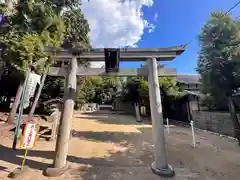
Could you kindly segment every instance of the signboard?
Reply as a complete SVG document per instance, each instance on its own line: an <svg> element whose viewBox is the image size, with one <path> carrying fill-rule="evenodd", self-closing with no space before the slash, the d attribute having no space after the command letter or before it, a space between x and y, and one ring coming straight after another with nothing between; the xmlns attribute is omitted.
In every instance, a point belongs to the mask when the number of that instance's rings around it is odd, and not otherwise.
<svg viewBox="0 0 240 180"><path fill-rule="evenodd" d="M20 147L24 149L30 149L34 147L38 136L38 131L39 129L38 124L34 123L30 123L26 124L26 125L24 129L24 132L22 137Z"/></svg>
<svg viewBox="0 0 240 180"><path fill-rule="evenodd" d="M28 81L26 87L26 89L24 101L24 106L23 104L24 109L28 107L30 103L30 98L34 96L35 90L38 82L38 84L40 84L40 80L41 76L34 73L30 73Z"/></svg>

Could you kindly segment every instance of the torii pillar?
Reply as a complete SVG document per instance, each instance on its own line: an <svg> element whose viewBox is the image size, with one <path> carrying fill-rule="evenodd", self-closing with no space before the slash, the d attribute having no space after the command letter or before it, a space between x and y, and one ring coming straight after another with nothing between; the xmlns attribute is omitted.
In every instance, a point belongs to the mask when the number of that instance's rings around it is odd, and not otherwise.
<svg viewBox="0 0 240 180"><path fill-rule="evenodd" d="M72 119L74 108L74 103L76 95L76 88L77 80L76 82L77 69L78 65L76 57L73 57L68 66L68 74L66 78L66 82L64 92L63 106L59 127L59 132L57 137L57 141L55 149L56 154L54 160L53 167L48 168L45 172L46 175L50 177L54 177L62 175L68 168L67 161L68 150L69 146L68 147L70 136L72 123Z"/></svg>
<svg viewBox="0 0 240 180"><path fill-rule="evenodd" d="M152 129L152 134L154 145L155 146L154 151L155 161L152 163L151 168L154 173L161 176L166 177L172 177L176 174L175 173L173 169L168 163L167 152L166 141L164 135L164 127L162 111L161 97L159 84L157 67L157 63L156 58L152 58L147 61L148 67L148 81L149 87L150 107L151 111Z"/></svg>
<svg viewBox="0 0 240 180"><path fill-rule="evenodd" d="M76 78L77 68L77 66L78 68L76 56L75 58L74 56L70 62L68 70L69 74L66 78L64 97L63 101L64 101L62 113L60 120L59 131L62 133L58 133L57 142L55 151L56 153L54 161L54 167L56 168L60 168L65 167L68 151L68 143L70 136L69 136L71 131L73 111L74 111L74 103L76 95L76 82L77 84Z"/></svg>

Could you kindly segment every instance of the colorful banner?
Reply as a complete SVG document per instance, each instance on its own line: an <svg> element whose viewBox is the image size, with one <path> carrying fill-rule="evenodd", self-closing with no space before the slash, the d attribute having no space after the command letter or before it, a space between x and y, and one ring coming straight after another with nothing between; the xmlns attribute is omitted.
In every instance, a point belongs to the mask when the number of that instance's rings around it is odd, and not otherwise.
<svg viewBox="0 0 240 180"><path fill-rule="evenodd" d="M34 147L37 139L38 138L38 134L39 128L38 124L34 123L30 123L26 124L26 125L24 129L24 131L21 141L20 148L26 149L30 149Z"/></svg>

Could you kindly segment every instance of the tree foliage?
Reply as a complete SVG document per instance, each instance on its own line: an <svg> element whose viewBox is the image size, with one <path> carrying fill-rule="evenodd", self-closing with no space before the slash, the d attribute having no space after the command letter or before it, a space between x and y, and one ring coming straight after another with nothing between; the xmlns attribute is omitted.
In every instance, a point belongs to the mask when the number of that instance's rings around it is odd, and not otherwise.
<svg viewBox="0 0 240 180"><path fill-rule="evenodd" d="M201 50L199 54L197 70L201 76L202 85L203 87L202 91L210 97L217 102L216 100L220 98L228 99L229 112L230 112L234 127L236 135L240 143L240 125L237 116L236 117L235 103L233 100L233 94L239 91L240 83L240 25L238 19L234 19L229 15L225 15L221 12L212 13L210 18L203 27L202 32L199 38L201 47Z"/></svg>
<svg viewBox="0 0 240 180"><path fill-rule="evenodd" d="M62 45L63 48L83 48L83 50L88 49L90 48L90 44L88 34L90 30L90 28L87 21L84 17L83 13L82 13L80 8L68 10L64 12L63 13L64 22L66 26L66 31L64 41Z"/></svg>
<svg viewBox="0 0 240 180"><path fill-rule="evenodd" d="M134 102L149 106L149 97L148 82L142 77L130 77L125 80L127 81L123 81L118 77L111 77L107 76L99 77L84 77L78 78L78 89L77 87L78 95L78 99L79 103L93 102L102 104L103 103L110 103L114 98L115 92L122 92L123 101ZM170 77L163 77L159 79L160 85L166 89L167 94L177 96L180 94L179 86L178 88L176 81L176 78Z"/></svg>
<svg viewBox="0 0 240 180"><path fill-rule="evenodd" d="M44 52L44 46L54 46L59 47L63 38L64 28L64 24L60 16L56 15L53 10L49 7L45 7L42 2L20 0L15 9L15 12L10 14L6 15L4 19L4 23L1 27L1 31L5 35L0 37L0 44L2 44L4 48L3 47L2 57L8 66L17 70L21 71L26 69L28 63L33 62L42 58L48 58L49 60L48 65L53 61L52 60L47 53Z"/></svg>
<svg viewBox="0 0 240 180"><path fill-rule="evenodd" d="M81 5L79 0L19 0L12 11L7 10L6 4L0 4L0 41L1 57L5 62L6 66L5 67L12 72L18 72L22 75L29 63L34 62L43 58L47 58L47 61L39 66L35 70L38 72L42 72L55 61L50 53L45 52L45 47L48 46L56 48L79 48L83 51L89 48L90 44L88 34L90 30L88 23L81 10ZM48 77L45 82L45 85L41 96L40 101L57 97L61 97L63 95L64 85L64 81L65 80L53 77ZM5 88L1 92L1 94L7 94L8 96L13 95ZM89 63L85 61L84 62L78 59L80 64L88 67ZM24 77L16 76L18 79L18 83L24 80ZM9 78L5 78L5 85L6 83ZM16 88L11 92L16 92Z"/></svg>
<svg viewBox="0 0 240 180"><path fill-rule="evenodd" d="M204 26L202 32L200 36L201 49L198 60L198 64L197 71L201 74L203 86L210 93L214 96L215 92L221 90L225 96L229 96L239 89L240 81L240 54L239 50L240 42L240 27L236 20L232 19L230 15L225 15L220 12L212 13L210 19Z"/></svg>
<svg viewBox="0 0 240 180"><path fill-rule="evenodd" d="M113 99L115 94L121 87L121 83L118 77L90 76L88 77L78 77L77 94L76 104L79 106L84 103L93 103L106 104L110 103Z"/></svg>
<svg viewBox="0 0 240 180"><path fill-rule="evenodd" d="M145 78L141 77L129 77L131 78L127 78L127 80L123 87L123 101L131 102L133 103L137 103L146 107L149 109L150 108L149 91L148 82ZM179 88L177 84L176 78L172 77L161 77L160 79L159 77L159 82L163 101L166 100L166 97L177 97L181 95L180 89Z"/></svg>
<svg viewBox="0 0 240 180"><path fill-rule="evenodd" d="M0 27L0 43L3 49L2 56L3 59L9 67L22 71L26 69L28 63L36 61L42 58L48 58L48 61L39 69L43 69L53 63L53 59L51 58L51 54L46 53L44 47L49 46L58 48L63 47L80 47L84 50L90 46L88 36L89 26L82 13L80 7L80 2L75 0L74 1L66 0L63 1L59 0L34 0L19 0L13 12L14 13L4 13L4 9L3 4L0 8L4 15L4 22Z"/></svg>

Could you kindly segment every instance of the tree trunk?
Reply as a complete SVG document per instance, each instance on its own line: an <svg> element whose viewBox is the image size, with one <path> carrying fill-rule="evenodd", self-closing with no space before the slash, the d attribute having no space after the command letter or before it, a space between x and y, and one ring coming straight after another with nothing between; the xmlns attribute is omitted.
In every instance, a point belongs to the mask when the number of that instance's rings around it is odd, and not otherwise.
<svg viewBox="0 0 240 180"><path fill-rule="evenodd" d="M17 112L17 111L20 101L23 88L23 82L20 82L16 95L14 101L13 105L8 117L7 122L8 123L13 123L15 122L15 118L14 118Z"/></svg>
<svg viewBox="0 0 240 180"><path fill-rule="evenodd" d="M29 114L29 116L32 116L33 115L36 108L36 106L38 102L39 98L41 94L42 89L44 85L45 80L47 75L47 73L44 73L41 79L41 82L36 95L30 111Z"/></svg>
<svg viewBox="0 0 240 180"><path fill-rule="evenodd" d="M235 136L237 139L239 143L240 146L240 123L239 123L235 107L235 104L232 98L233 97L228 97L229 113L230 111L231 121L232 119L235 135Z"/></svg>

